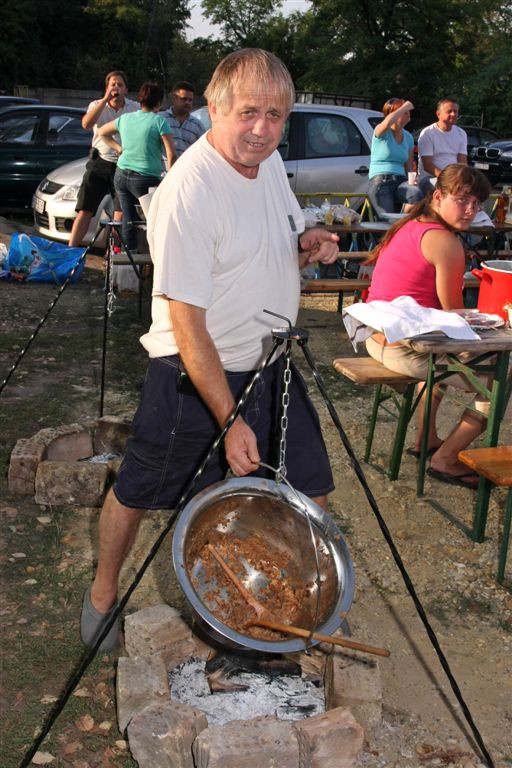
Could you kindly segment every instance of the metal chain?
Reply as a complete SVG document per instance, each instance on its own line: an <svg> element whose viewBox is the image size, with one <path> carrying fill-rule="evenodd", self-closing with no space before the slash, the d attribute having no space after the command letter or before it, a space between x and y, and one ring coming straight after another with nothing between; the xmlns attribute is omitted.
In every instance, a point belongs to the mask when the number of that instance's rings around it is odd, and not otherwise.
<svg viewBox="0 0 512 768"><path fill-rule="evenodd" d="M291 380L291 357L289 346L285 353L286 364L283 373L283 380L284 384L282 393L281 408L280 431L279 454L279 463L276 475L276 482L279 482L286 477L287 470L286 467L286 435L288 424L288 419L287 412L290 400L289 391L289 387Z"/></svg>
<svg viewBox="0 0 512 768"><path fill-rule="evenodd" d="M116 298L114 290L113 260L114 250L114 241L113 236L111 233L109 247L107 250L106 257L109 261L108 269L109 279L107 289L107 297L106 310L110 318L113 313L115 308L114 306Z"/></svg>

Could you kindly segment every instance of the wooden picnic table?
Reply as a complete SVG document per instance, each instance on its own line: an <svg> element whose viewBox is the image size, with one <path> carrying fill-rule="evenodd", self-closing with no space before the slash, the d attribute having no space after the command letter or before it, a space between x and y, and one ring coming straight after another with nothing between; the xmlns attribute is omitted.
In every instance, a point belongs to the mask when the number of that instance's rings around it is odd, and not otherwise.
<svg viewBox="0 0 512 768"><path fill-rule="evenodd" d="M429 354L429 365L426 386L425 423L430 419L433 386L451 374L458 373L466 376L479 391L491 403L484 439L485 448L495 447L498 443L500 428L510 394L511 381L508 370L510 355L512 348L512 329L502 328L479 331L480 338L475 340L460 340L450 339L440 332L415 337L404 342L415 351ZM484 541L491 485L487 478L482 477L479 483L477 500L472 527L469 532L470 537L477 542ZM425 430L418 474L418 495L423 495L428 432ZM449 364L437 364L438 355L446 355L449 359ZM472 358L462 363L458 356L462 353L469 353ZM492 383L487 387L486 380L490 375Z"/></svg>

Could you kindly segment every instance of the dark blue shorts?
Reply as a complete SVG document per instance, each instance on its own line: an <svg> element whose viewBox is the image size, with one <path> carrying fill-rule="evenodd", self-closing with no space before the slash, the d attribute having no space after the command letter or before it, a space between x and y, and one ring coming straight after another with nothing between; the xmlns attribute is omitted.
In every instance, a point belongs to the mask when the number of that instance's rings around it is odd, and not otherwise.
<svg viewBox="0 0 512 768"><path fill-rule="evenodd" d="M151 359L147 371L140 404L133 421L132 436L128 441L124 458L114 488L114 493L121 504L130 508L153 509L174 507L191 480L220 431L216 421L188 381L182 379L183 367L178 355ZM307 386L297 369L292 366L286 447L287 480L298 490L311 497L325 495L334 489L332 474L317 415L307 393ZM283 361L281 357L263 372L242 411L243 418L256 434L261 461L273 467L278 466L279 410ZM210 460L193 493L225 477L228 467L222 445ZM235 400L239 398L254 373L226 373ZM273 478L274 474L262 467L253 475Z"/></svg>

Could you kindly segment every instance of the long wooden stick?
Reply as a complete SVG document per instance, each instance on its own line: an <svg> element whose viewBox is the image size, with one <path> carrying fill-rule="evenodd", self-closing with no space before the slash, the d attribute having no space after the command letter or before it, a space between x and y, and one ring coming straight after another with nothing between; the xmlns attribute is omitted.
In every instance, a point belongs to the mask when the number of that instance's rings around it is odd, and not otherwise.
<svg viewBox="0 0 512 768"><path fill-rule="evenodd" d="M310 633L309 630L281 623L263 618L256 618L248 622L247 626L254 625L271 629L284 633L287 633L307 638L311 637L312 639L361 651L371 654L386 657L390 657L390 651L386 649L372 646L353 641L343 638L326 635L316 632Z"/></svg>
<svg viewBox="0 0 512 768"><path fill-rule="evenodd" d="M207 546L208 549L229 578L248 604L255 612L259 619L266 616L272 618L270 611L261 604L250 591L246 589L229 566L215 549L212 544L208 543Z"/></svg>

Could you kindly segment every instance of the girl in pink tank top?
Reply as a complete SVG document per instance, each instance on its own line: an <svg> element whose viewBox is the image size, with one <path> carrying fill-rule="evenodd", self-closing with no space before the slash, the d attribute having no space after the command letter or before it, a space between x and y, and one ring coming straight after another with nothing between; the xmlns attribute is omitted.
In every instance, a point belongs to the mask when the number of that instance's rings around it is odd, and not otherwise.
<svg viewBox="0 0 512 768"><path fill-rule="evenodd" d="M416 205L410 214L392 226L371 256L376 263L367 300L392 301L400 296L411 296L420 306L448 310L463 308L462 290L465 265L465 256L462 245L454 233L468 229L480 204L488 197L490 190L489 183L482 173L471 167L460 164L454 164L446 167L438 177L436 186L431 195ZM478 476L458 461L458 453L466 448L484 429L489 402L477 393L473 406L476 410L466 408L460 421L443 443L437 434L435 418L444 391L435 386L432 404L432 418L428 427L428 448L432 458L428 473L440 481L477 488ZM428 368L428 354L419 354L399 342L390 345L383 334L376 332L367 341L368 353L391 370L425 380ZM459 376L451 378L446 382L466 391L474 391L466 380ZM421 402L415 454L419 449L424 429Z"/></svg>

